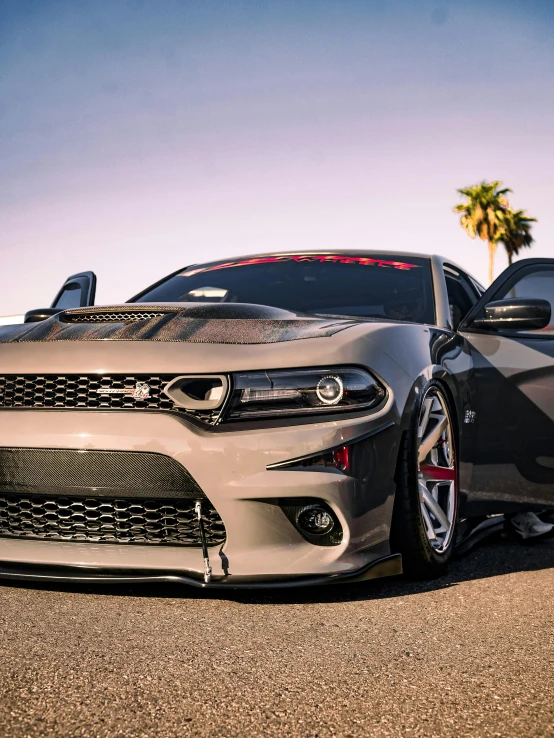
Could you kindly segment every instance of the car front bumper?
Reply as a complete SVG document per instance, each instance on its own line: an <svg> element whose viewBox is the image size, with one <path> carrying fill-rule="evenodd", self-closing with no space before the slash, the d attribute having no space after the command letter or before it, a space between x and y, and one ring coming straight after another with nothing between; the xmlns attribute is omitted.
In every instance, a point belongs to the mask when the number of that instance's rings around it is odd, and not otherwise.
<svg viewBox="0 0 554 738"><path fill-rule="evenodd" d="M399 433L391 402L374 415L314 423L303 422L279 427L244 427L203 429L174 414L160 412L65 410L0 410L0 447L23 448L151 452L170 456L187 469L220 514L226 528L226 543L208 549L213 578L209 586L271 586L316 584L359 576L368 577L399 572L399 560L390 557L389 536L394 494L394 475ZM0 577L91 581L113 579L120 581L149 581L161 579L203 586L204 563L200 547L83 542L1 537L0 542ZM343 529L342 543L332 546L314 545L306 541L275 502L277 498L314 497L327 503L334 511ZM349 477L334 469L267 469L272 465L349 443L363 436L371 458L366 480Z"/></svg>

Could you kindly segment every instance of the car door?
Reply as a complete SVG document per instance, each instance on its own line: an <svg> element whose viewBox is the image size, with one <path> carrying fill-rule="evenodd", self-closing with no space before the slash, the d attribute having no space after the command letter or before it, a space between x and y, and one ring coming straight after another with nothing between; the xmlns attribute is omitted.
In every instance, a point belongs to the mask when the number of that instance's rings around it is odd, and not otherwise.
<svg viewBox="0 0 554 738"><path fill-rule="evenodd" d="M534 509L554 505L554 316L542 328L484 325L484 317L492 311L491 302L500 300L547 301L554 314L554 259L527 259L512 265L491 285L460 325L460 332L465 339L473 360L474 371L470 380L472 408L464 418L471 440L473 465L469 493L469 512L507 512L524 507Z"/></svg>

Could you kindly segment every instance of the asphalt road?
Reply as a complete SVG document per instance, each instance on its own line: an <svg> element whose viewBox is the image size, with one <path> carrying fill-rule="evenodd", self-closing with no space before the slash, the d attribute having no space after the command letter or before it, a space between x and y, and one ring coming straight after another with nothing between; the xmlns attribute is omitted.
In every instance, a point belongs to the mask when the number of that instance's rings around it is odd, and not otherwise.
<svg viewBox="0 0 554 738"><path fill-rule="evenodd" d="M448 577L425 585L392 579L363 584L289 592L219 594L163 587L104 588L0 586L0 735L5 736L149 736L345 736L522 736L554 736L554 543L554 539L529 547L501 542L484 544L455 563Z"/></svg>

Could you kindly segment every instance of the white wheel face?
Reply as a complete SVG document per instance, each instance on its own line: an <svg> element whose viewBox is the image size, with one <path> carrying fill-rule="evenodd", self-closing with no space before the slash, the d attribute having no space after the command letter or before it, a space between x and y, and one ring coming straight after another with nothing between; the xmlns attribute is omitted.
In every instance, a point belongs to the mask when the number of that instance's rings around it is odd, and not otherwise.
<svg viewBox="0 0 554 738"><path fill-rule="evenodd" d="M427 538L432 548L439 553L444 552L449 545L454 531L457 499L457 461L453 429L445 398L437 388L433 387L424 396L418 424L417 451L418 455L417 462L419 501Z"/></svg>

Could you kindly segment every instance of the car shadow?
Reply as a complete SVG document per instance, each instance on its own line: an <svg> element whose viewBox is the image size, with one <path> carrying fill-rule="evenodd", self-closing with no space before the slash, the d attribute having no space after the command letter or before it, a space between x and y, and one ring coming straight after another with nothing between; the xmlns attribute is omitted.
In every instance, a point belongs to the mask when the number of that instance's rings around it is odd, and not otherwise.
<svg viewBox="0 0 554 738"><path fill-rule="evenodd" d="M352 584L338 584L334 586L321 586L302 589L257 590L223 593L225 599L252 604L300 604L374 600L404 597L449 588L464 582L509 574L518 572L544 570L554 568L554 538L547 539L528 545L508 540L498 535L451 562L448 574L437 579L421 581L412 580L403 576L378 579Z"/></svg>
<svg viewBox="0 0 554 738"><path fill-rule="evenodd" d="M464 582L520 572L544 570L554 568L554 536L525 546L497 534L451 563L448 575L432 580L414 581L402 576L378 579L352 584L337 584L333 586L316 586L303 588L256 590L209 590L164 583L122 585L118 583L93 584L65 584L3 581L0 585L29 589L73 592L107 596L179 599L225 600L252 605L289 604L308 604L374 600L411 596L452 587Z"/></svg>

